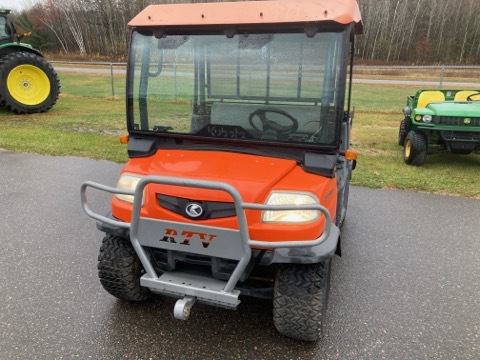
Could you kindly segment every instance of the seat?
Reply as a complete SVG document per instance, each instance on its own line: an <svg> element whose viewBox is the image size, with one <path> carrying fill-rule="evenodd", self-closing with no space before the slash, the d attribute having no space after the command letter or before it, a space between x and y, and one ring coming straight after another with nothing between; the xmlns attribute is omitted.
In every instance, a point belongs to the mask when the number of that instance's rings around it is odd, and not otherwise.
<svg viewBox="0 0 480 360"><path fill-rule="evenodd" d="M479 92L477 91L467 90L463 90L457 92L454 97L454 101L467 101L467 97L468 97L471 95L476 94Z"/></svg>
<svg viewBox="0 0 480 360"><path fill-rule="evenodd" d="M417 104L417 108L425 108L429 103L434 102L441 102L445 101L445 97L442 91L437 91L431 90L433 91L425 91L421 92L418 98Z"/></svg>

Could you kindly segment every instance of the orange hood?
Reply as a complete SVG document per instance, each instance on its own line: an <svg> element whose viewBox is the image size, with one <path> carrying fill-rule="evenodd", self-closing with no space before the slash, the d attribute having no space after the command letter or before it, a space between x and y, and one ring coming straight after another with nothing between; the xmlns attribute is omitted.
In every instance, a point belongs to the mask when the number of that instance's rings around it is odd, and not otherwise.
<svg viewBox="0 0 480 360"><path fill-rule="evenodd" d="M142 174L166 176L174 176L226 182L238 189L244 201L249 202L263 202L268 193L273 186L295 168L297 164L294 160L283 159L229 152L188 150L158 150L155 155L147 158L137 158L131 159L122 171ZM211 190L188 188L179 188L174 186L160 185L162 189L155 189L159 192L170 195L200 200L229 201L228 195L223 196L216 191Z"/></svg>

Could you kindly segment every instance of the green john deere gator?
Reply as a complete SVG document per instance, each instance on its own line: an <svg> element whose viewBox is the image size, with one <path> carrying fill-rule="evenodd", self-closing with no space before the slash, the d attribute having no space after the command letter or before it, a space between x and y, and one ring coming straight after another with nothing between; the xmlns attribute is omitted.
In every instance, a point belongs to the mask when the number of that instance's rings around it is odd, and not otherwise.
<svg viewBox="0 0 480 360"><path fill-rule="evenodd" d="M398 137L398 144L404 146L404 152L403 157L406 164L420 166L424 164L427 154L432 152L446 150L456 154L480 153L480 90L418 90L415 95L407 96L407 103L403 110L404 118L400 123Z"/></svg>
<svg viewBox="0 0 480 360"><path fill-rule="evenodd" d="M36 113L48 111L56 102L58 98L60 90L60 83L56 72L50 63L46 61L41 53L30 45L21 42L21 38L30 34L18 34L13 24L8 17L10 10L0 10L0 106L8 110L18 114Z"/></svg>

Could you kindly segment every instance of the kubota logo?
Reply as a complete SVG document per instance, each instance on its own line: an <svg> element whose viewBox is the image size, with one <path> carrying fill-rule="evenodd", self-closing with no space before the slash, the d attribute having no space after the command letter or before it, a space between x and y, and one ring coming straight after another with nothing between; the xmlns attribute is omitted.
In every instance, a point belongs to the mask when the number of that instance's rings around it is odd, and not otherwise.
<svg viewBox="0 0 480 360"><path fill-rule="evenodd" d="M183 230L179 235L176 229L166 228L164 236L158 241L183 245L190 245L191 240L197 237L201 242L204 248L208 248L208 247L217 235L191 231Z"/></svg>
<svg viewBox="0 0 480 360"><path fill-rule="evenodd" d="M190 217L195 218L200 217L203 213L204 211L201 205L197 203L189 203L186 207L186 212Z"/></svg>

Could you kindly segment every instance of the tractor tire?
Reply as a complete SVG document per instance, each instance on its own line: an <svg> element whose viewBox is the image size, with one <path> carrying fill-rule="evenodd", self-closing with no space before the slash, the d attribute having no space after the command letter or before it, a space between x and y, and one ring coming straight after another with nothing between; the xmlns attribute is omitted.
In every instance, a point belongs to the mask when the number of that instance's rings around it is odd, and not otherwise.
<svg viewBox="0 0 480 360"><path fill-rule="evenodd" d="M314 264L281 264L277 271L274 288L274 299L273 318L276 329L281 333L286 336L303 341L316 341L321 337L327 308L331 267L331 258L323 262Z"/></svg>
<svg viewBox="0 0 480 360"><path fill-rule="evenodd" d="M398 145L404 146L402 145L404 145L407 134L408 133L407 128L406 120L404 118L400 123L398 137Z"/></svg>
<svg viewBox="0 0 480 360"><path fill-rule="evenodd" d="M15 52L7 55L0 59L0 105L8 110L18 114L40 113L49 110L56 102L59 96L60 86L58 75L50 64L45 59L38 55L26 52Z"/></svg>
<svg viewBox="0 0 480 360"><path fill-rule="evenodd" d="M107 234L103 240L100 250L98 260L98 274L101 283L105 290L114 296L122 300L135 302L147 300L151 296L150 289L140 286L140 278L144 272L143 267L130 241L124 239L116 236Z"/></svg>
<svg viewBox="0 0 480 360"><path fill-rule="evenodd" d="M404 149L404 160L406 164L412 165L419 166L423 165L426 159L428 148L426 137L423 133L414 131L410 131L407 135L405 140Z"/></svg>

